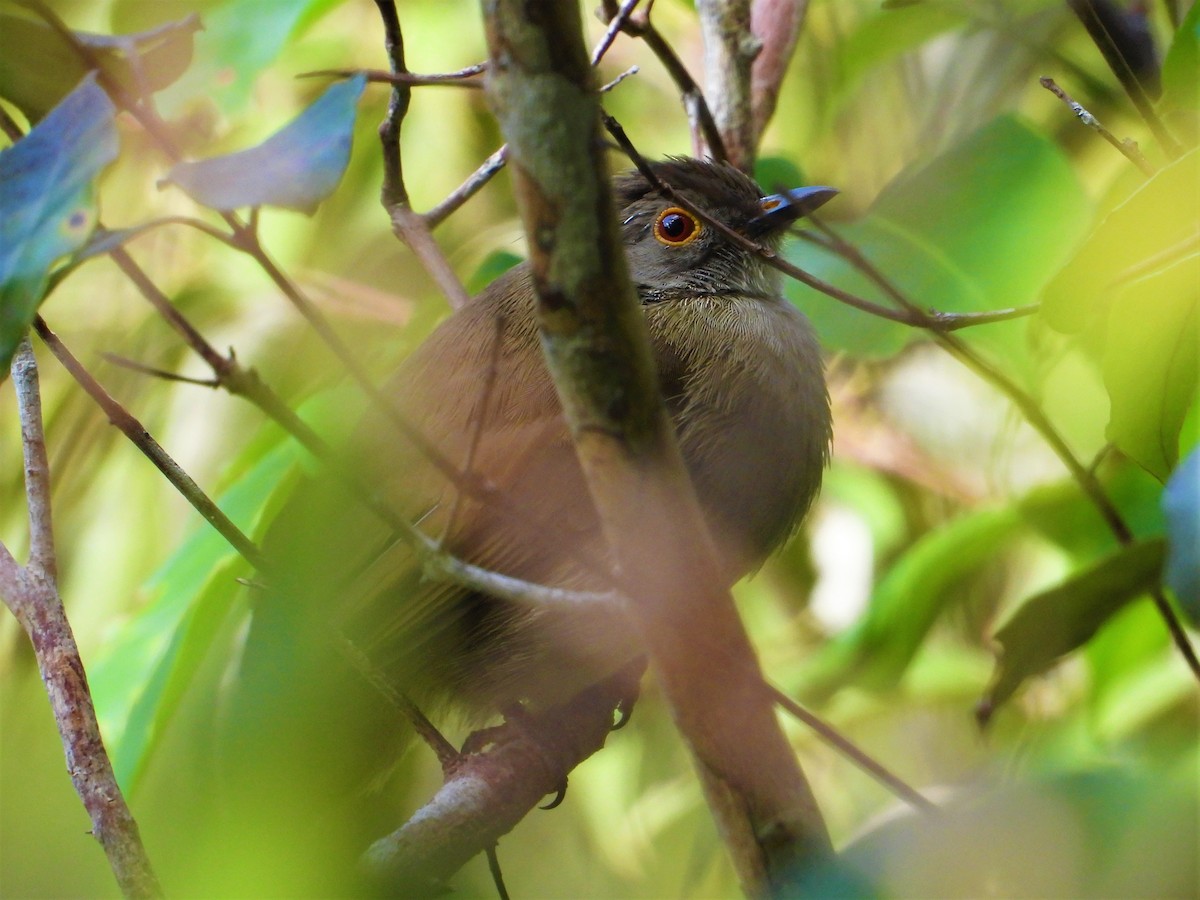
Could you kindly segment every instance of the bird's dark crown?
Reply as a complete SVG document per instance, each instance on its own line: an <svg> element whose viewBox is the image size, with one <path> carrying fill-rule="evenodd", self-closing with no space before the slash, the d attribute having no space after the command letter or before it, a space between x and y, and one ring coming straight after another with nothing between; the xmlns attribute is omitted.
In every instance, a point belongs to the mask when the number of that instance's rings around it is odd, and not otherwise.
<svg viewBox="0 0 1200 900"><path fill-rule="evenodd" d="M706 210L718 215L729 227L740 228L760 214L762 190L753 179L729 163L712 160L702 160L685 157L670 157L650 164L650 169L658 179L696 202ZM635 170L615 177L613 185L618 211L641 201L665 201L669 200L640 172Z"/></svg>

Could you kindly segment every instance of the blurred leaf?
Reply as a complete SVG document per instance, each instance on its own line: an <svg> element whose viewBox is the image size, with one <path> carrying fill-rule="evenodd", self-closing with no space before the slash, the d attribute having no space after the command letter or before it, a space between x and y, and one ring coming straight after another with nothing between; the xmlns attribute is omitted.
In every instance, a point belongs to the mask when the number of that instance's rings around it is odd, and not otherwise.
<svg viewBox="0 0 1200 900"><path fill-rule="evenodd" d="M160 98L160 105L166 114L173 115L198 96L212 100L227 114L237 112L247 100L258 77L279 54L289 39L322 14L338 4L341 0L227 0L204 14L204 31L197 37L197 61L172 88Z"/></svg>
<svg viewBox="0 0 1200 900"><path fill-rule="evenodd" d="M1029 598L995 633L994 638L1002 649L993 683L980 706L980 719L985 722L999 705L1005 702L1025 679L1043 672L1063 656L1087 642L1116 611L1157 583L1161 575L1166 543L1159 538L1123 547L1098 564L1075 574L1062 584Z"/></svg>
<svg viewBox="0 0 1200 900"><path fill-rule="evenodd" d="M1176 111L1193 114L1200 113L1200 6L1193 4L1179 27L1163 62L1161 76L1163 91L1161 109L1169 115Z"/></svg>
<svg viewBox="0 0 1200 900"><path fill-rule="evenodd" d="M118 149L113 105L90 76L19 142L0 152L0 183L5 188L0 195L0 371L6 374L13 352L32 321L46 290L51 264L83 244L95 226L94 181L99 172L115 158Z"/></svg>
<svg viewBox="0 0 1200 900"><path fill-rule="evenodd" d="M1188 412L1196 404L1200 345L1200 241L1193 252L1180 259L1170 261L1118 291L1112 303L1102 363L1103 379L1111 400L1111 412L1106 435L1117 447L1157 477L1165 480L1178 458L1181 431Z"/></svg>
<svg viewBox="0 0 1200 900"><path fill-rule="evenodd" d="M854 839L831 864L802 872L796 897L1168 897L1193 895L1197 881L1195 775L1167 775L1133 766L1042 775L987 787L957 789L935 816L907 812L887 815Z"/></svg>
<svg viewBox="0 0 1200 900"><path fill-rule="evenodd" d="M521 257L508 251L497 250L488 255L467 281L465 287L469 294L473 295L482 290L498 277L523 261Z"/></svg>
<svg viewBox="0 0 1200 900"><path fill-rule="evenodd" d="M311 214L320 202L336 188L349 161L356 107L365 85L365 76L359 75L330 87L294 120L261 144L247 150L194 162L181 163L172 168L160 183L175 183L199 203L223 211L262 205L280 206Z"/></svg>
<svg viewBox="0 0 1200 900"><path fill-rule="evenodd" d="M825 646L804 669L799 690L808 698L819 698L850 681L874 690L895 686L933 624L958 595L953 588L965 577L996 558L1002 547L1023 525L1015 507L979 510L962 516L919 538L880 579L864 619Z"/></svg>
<svg viewBox="0 0 1200 900"><path fill-rule="evenodd" d="M65 96L88 72L88 68L73 47L44 21L0 13L0 95L14 104L33 122L38 121ZM136 96L145 91L153 92L161 90L178 79L191 63L194 33L200 28L199 19L194 15L139 34L112 36L75 33L75 37L98 58L106 73Z"/></svg>
<svg viewBox="0 0 1200 900"><path fill-rule="evenodd" d="M1188 254L1200 232L1200 151L1193 150L1146 181L1129 196L1103 216L1074 256L1048 284L1044 293L1042 312L1052 327L1066 333L1077 333L1108 312L1108 301L1114 289L1131 280L1157 270Z"/></svg>
<svg viewBox="0 0 1200 900"><path fill-rule="evenodd" d="M1082 562L1091 562L1116 550L1120 545L1103 517L1074 481L1065 481L1036 488L1019 501L1018 508L1029 526ZM1141 468L1129 462L1119 461L1116 465L1102 467L1098 473L1105 491L1133 532L1143 538L1165 533L1165 524L1160 506L1161 484Z"/></svg>
<svg viewBox="0 0 1200 900"><path fill-rule="evenodd" d="M1164 580L1175 594L1180 604L1194 623L1200 624L1200 447L1194 449L1176 469L1167 482L1162 499L1162 504L1167 520L1168 552Z"/></svg>
<svg viewBox="0 0 1200 900"><path fill-rule="evenodd" d="M151 582L159 597L122 630L120 641L89 672L98 711L110 736L115 771L121 784L128 790L136 789L139 775L207 655L222 632L235 601L246 595L235 579L253 574L251 569L213 528L201 526L178 550ZM275 443L253 443L244 456L261 456L218 501L221 509L237 522L262 522L271 499L287 482L285 475L295 467L300 448L290 440L280 441L278 429L269 429ZM249 463L244 459L234 464L240 467Z"/></svg>
<svg viewBox="0 0 1200 900"><path fill-rule="evenodd" d="M983 311L1032 303L1049 276L1057 271L1085 228L1088 211L1085 195L1066 159L1052 142L1015 118L1004 116L983 127L946 153L897 177L878 199L868 217L840 231L918 306L948 311ZM922 335L918 329L871 317L835 302L796 282L787 283L787 295L810 314L825 346L867 356L889 356ZM824 280L881 304L893 306L883 293L847 262L810 244L793 241L784 246L788 258ZM1001 346L1011 367L1024 349L1025 323L1008 323L963 331L971 339Z"/></svg>
<svg viewBox="0 0 1200 900"><path fill-rule="evenodd" d="M798 165L788 158L776 156L764 156L756 160L754 168L754 177L756 181L768 194L783 190L805 186L806 179Z"/></svg>

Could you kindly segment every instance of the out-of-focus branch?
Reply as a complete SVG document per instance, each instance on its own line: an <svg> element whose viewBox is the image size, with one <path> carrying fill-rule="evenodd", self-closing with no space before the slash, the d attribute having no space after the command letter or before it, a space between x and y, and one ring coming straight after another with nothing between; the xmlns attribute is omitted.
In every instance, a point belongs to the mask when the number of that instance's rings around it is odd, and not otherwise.
<svg viewBox="0 0 1200 900"><path fill-rule="evenodd" d="M0 595L30 639L60 734L70 778L91 820L91 833L102 846L122 894L129 898L158 898L163 894L139 835L138 828L120 790L102 740L83 665L57 587L57 570L50 506L50 487L36 362L27 338L20 346L12 362L12 377L18 400L24 454L31 551L27 567L20 566L6 548L0 543Z"/></svg>
<svg viewBox="0 0 1200 900"><path fill-rule="evenodd" d="M1118 140L1096 117L1068 94L1051 77L1040 77L1039 83L1061 100L1070 108L1084 125L1094 130L1105 140L1113 146L1148 177L1155 175L1155 169L1146 159L1135 141L1131 139Z"/></svg>
<svg viewBox="0 0 1200 900"><path fill-rule="evenodd" d="M780 90L799 37L809 6L809 0L753 0L750 18L751 31L763 48L754 60L751 71L751 99L756 146L775 111Z"/></svg>
<svg viewBox="0 0 1200 900"><path fill-rule="evenodd" d="M751 0L697 0L696 7L700 22L705 52L705 93L722 137L729 161L744 171L752 171L756 155L758 135L752 98L751 75L752 64L762 48L762 43L751 30Z"/></svg>
<svg viewBox="0 0 1200 900"><path fill-rule="evenodd" d="M659 392L645 326L629 277L611 203L599 125L599 106L575 4L548 4L533 22L517 0L484 2L489 51L488 94L508 142L515 192L527 233L543 345L592 498L619 567L622 586L674 719L689 746L720 831L747 893L760 896L782 885L795 864L819 860L831 853L830 840L810 789L777 722L749 640L718 574L712 542L706 531Z"/></svg>
<svg viewBox="0 0 1200 900"><path fill-rule="evenodd" d="M454 72L431 74L420 74L403 71L387 71L375 69L327 69L301 73L298 77L327 77L348 78L363 74L368 82L407 86L447 86L481 90L483 85L481 76L485 68L485 64L477 64Z"/></svg>

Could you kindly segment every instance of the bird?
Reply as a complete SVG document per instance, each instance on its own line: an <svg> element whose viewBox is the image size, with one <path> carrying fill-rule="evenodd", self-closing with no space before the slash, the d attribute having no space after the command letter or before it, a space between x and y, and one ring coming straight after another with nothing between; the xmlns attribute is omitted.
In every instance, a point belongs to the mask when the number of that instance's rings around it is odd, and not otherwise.
<svg viewBox="0 0 1200 900"><path fill-rule="evenodd" d="M264 549L284 573L256 599L241 664L243 679L259 683L241 702L243 724L276 722L287 746L312 754L329 745L323 764L349 770L355 753L367 764L387 753L373 735L400 727L374 692L381 679L423 709L451 711L474 723L515 708L543 709L605 677L640 653L636 637L614 606L544 609L424 576L417 554L332 477L302 484L268 533ZM728 586L754 570L796 530L818 491L832 441L831 413L819 343L809 322L782 294L777 274L767 262L688 209L699 208L731 230L769 247L778 247L788 227L836 194L832 188L812 187L768 193L735 166L714 160L670 158L613 179L612 194L630 275L646 320L661 392ZM612 563L539 342L532 273L527 263L516 265L442 322L399 367L384 389L400 414L423 439L421 448L399 435L389 417L368 413L346 442L344 457L357 476L459 560L533 584L583 591L610 590ZM327 711L307 726L295 722L311 710ZM348 665L338 645L352 647L357 665ZM683 206L660 188L665 183L689 203Z"/></svg>

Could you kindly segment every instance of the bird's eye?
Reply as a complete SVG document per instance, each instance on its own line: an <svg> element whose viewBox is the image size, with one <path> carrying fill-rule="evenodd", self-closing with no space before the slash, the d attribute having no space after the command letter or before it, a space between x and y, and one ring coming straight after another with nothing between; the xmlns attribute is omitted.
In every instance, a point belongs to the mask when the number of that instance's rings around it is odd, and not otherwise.
<svg viewBox="0 0 1200 900"><path fill-rule="evenodd" d="M676 207L672 207L664 210L659 214L654 227L654 236L664 245L679 246L690 242L698 236L702 227L695 217L683 209Z"/></svg>
<svg viewBox="0 0 1200 900"><path fill-rule="evenodd" d="M774 210L781 206L783 201L778 195L774 196L766 197L759 201L761 209L765 212L769 212Z"/></svg>

